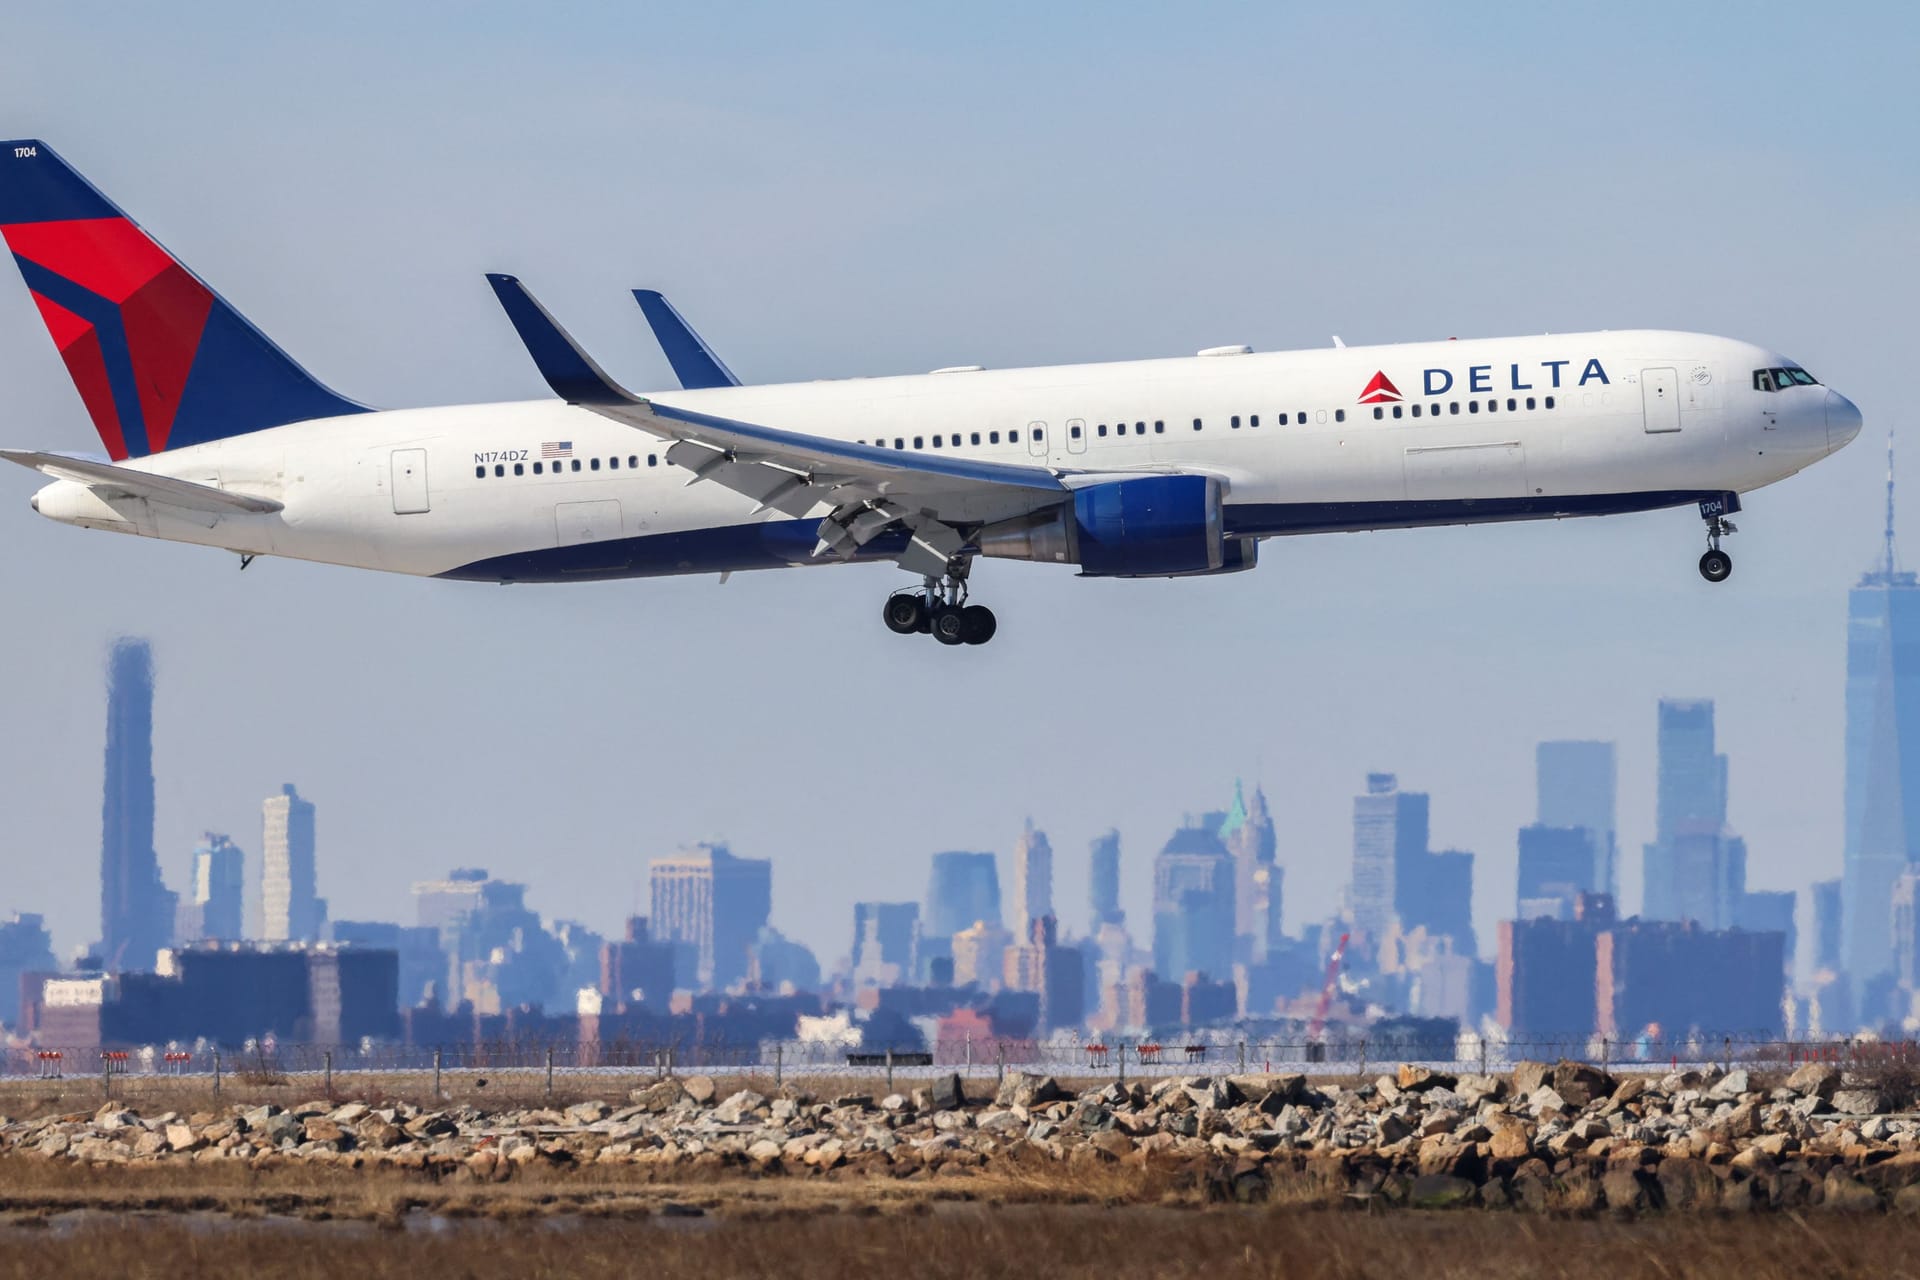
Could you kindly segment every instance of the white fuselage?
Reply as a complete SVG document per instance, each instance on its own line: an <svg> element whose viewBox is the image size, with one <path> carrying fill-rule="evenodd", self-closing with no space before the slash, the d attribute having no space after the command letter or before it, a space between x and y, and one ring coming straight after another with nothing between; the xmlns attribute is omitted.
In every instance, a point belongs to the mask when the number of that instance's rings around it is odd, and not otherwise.
<svg viewBox="0 0 1920 1280"><path fill-rule="evenodd" d="M735 387L657 394L654 402L819 437L1054 468L1062 473L1202 472L1223 480L1228 531L1243 538L1328 530L1553 517L1677 505L1720 492L1745 492L1795 474L1857 433L1858 411L1822 385L1758 390L1752 373L1793 363L1751 343L1682 332L1624 331ZM813 515L797 521L666 464L664 441L560 400L374 412L293 424L143 458L128 466L283 503L273 514L188 512L153 500L103 498L79 483L58 480L35 496L39 513L65 522L229 549L405 573L523 581L701 572L834 561L813 553ZM1398 395L1361 402L1380 374Z"/></svg>

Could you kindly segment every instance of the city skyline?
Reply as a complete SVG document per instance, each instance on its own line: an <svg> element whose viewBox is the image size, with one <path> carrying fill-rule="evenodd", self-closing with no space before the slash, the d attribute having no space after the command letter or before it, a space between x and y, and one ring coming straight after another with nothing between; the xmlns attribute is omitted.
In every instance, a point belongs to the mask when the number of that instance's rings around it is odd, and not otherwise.
<svg viewBox="0 0 1920 1280"><path fill-rule="evenodd" d="M737 32L698 12L599 10L590 48L537 24L474 13L453 40L427 15L384 13L394 38L369 44L359 21L306 11L266 29L241 13L191 34L161 13L129 12L107 28L54 6L19 15L21 47L92 49L83 65L24 58L0 89L9 117L140 201L144 219L319 375L382 406L546 395L478 274L519 271L630 386L672 382L624 288L662 287L745 379L763 381L1170 354L1243 340L1258 349L1659 324L1755 338L1849 391L1878 432L1898 414L1916 262L1905 250L1917 175L1899 164L1912 11L1886 9L1887 39L1868 43L1795 25L1786 10L1658 12L1634 94L1580 12L1540 6L1488 27L1436 9L1235 11L1230 42L1183 12L1022 13L1019 38L905 9L874 23L772 12ZM1641 845L1653 838L1651 709L1659 696L1714 697L1737 777L1729 809L1757 886L1837 876L1844 834L1843 594L1877 544L1882 457L1860 445L1751 501L1732 543L1740 573L1711 593L1698 581L1699 523L1686 511L1595 521L1275 541L1252 574L1121 587L993 564L978 583L1009 620L989 662L942 666L868 633L885 570L550 590L378 581L268 558L254 564L53 528L24 509L31 477L0 486L9 551L0 586L30 622L0 637L0 659L18 673L0 765L10 855L66 951L91 940L99 798L96 654L107 635L144 632L166 656L156 841L167 883L178 887L202 830L229 830L252 856L260 799L289 778L322 802L335 916L375 914L390 884L470 863L525 880L560 862L582 883L554 905L613 933L636 906L633 863L692 839L721 837L813 868L783 881L775 918L827 954L843 946L840 901L917 897L925 866L899 849L930 807L927 749L824 766L819 718L780 717L749 732L685 671L728 670L730 705L919 708L940 724L941 793L993 803L944 805L937 847L1007 849L1007 817L1031 812L1063 852L1117 826L1132 853L1122 904L1137 929L1149 907L1140 855L1164 840L1169 810L1215 806L1219 777L1260 779L1289 842L1288 917L1313 919L1339 899L1355 778L1383 769L1436 798L1433 845L1475 852L1480 929L1505 905L1534 743L1575 737L1619 743L1621 899L1637 901ZM0 285L0 333L17 420L54 449L98 445L24 287ZM1678 200L1645 202L1631 182L1596 182L1584 133L1692 139ZM1005 738L1059 699L1069 661L1077 684L1117 695L1072 699L1071 732L1134 752L1043 753ZM1181 94L1113 95L1113 75L1179 48ZM1355 162L1392 139L1391 201L1351 196ZM1847 172L1847 182L1791 184L1753 200L1755 173ZM1362 93L1328 49L1367 48L1376 90ZM640 84L619 66L633 48L678 50ZM1062 856L1055 903L1083 900L1083 872ZM1105 199L1120 166L1139 176L1129 200ZM343 94L333 54L351 51L360 74ZM1724 104L1738 99L1771 122L1760 132ZM1755 272L1790 245L1797 271ZM1455 106L1428 111L1437 73Z"/></svg>

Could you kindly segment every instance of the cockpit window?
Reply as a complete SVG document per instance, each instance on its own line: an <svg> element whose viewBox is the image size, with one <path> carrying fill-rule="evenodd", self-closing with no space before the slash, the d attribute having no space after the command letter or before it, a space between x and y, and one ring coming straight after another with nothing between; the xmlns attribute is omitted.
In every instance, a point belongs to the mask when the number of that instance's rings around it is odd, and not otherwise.
<svg viewBox="0 0 1920 1280"><path fill-rule="evenodd" d="M1753 383L1755 389L1763 391L1776 391L1795 385L1820 385L1817 379L1803 368L1781 368L1754 370Z"/></svg>

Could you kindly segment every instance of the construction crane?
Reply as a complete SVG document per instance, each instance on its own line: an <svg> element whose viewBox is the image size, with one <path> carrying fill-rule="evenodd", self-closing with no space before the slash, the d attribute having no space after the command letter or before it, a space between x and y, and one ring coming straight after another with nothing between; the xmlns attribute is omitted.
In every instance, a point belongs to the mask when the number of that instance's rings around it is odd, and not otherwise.
<svg viewBox="0 0 1920 1280"><path fill-rule="evenodd" d="M1343 933L1328 962L1324 987L1313 1019L1308 1029L1307 1038L1310 1043L1318 1042L1329 1012L1349 938L1349 934Z"/></svg>

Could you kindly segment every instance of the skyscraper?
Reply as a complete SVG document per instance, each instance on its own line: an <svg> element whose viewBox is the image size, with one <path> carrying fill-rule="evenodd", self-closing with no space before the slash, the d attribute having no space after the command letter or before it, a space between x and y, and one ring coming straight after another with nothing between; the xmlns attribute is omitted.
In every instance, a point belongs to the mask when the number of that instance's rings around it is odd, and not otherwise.
<svg viewBox="0 0 1920 1280"><path fill-rule="evenodd" d="M1154 860L1154 896L1153 947L1155 971L1175 981L1190 972L1203 972L1216 979L1232 976L1235 909L1233 859L1216 834L1218 823L1188 823L1176 831Z"/></svg>
<svg viewBox="0 0 1920 1280"><path fill-rule="evenodd" d="M1711 931L1733 926L1745 891L1745 844L1726 827L1728 759L1715 750L1714 703L1710 700L1661 699L1658 709L1657 839L1644 850L1644 898L1641 916L1658 920L1695 920Z"/></svg>
<svg viewBox="0 0 1920 1280"><path fill-rule="evenodd" d="M694 978L701 987L722 991L747 977L751 949L769 920L771 905L771 863L767 860L735 857L725 845L702 843L650 862L651 932L656 939L688 945L692 952L695 973L675 975Z"/></svg>
<svg viewBox="0 0 1920 1280"><path fill-rule="evenodd" d="M1235 863L1236 958L1251 964L1262 964L1281 938L1283 869L1276 864L1277 835L1263 790L1257 787L1250 805L1245 801L1242 783L1236 778L1234 800L1218 833Z"/></svg>
<svg viewBox="0 0 1920 1280"><path fill-rule="evenodd" d="M182 940L239 940L245 937L243 922L244 856L241 849L225 834L207 832L195 849L188 903L181 913L185 927L181 930Z"/></svg>
<svg viewBox="0 0 1920 1280"><path fill-rule="evenodd" d="M1595 851L1597 833L1582 825L1560 826L1537 824L1520 829L1518 840L1518 861L1516 919L1529 920L1543 916L1560 921L1571 920L1580 894L1598 891L1593 879L1598 862Z"/></svg>
<svg viewBox="0 0 1920 1280"><path fill-rule="evenodd" d="M1103 925L1122 925L1125 917L1120 905L1120 839L1117 831L1111 830L1093 840L1090 852L1090 934L1097 933Z"/></svg>
<svg viewBox="0 0 1920 1280"><path fill-rule="evenodd" d="M1815 971L1838 972L1843 964L1842 930L1843 926L1843 880L1837 878L1815 882L1810 888L1810 901L1813 920L1814 950L1812 966Z"/></svg>
<svg viewBox="0 0 1920 1280"><path fill-rule="evenodd" d="M1014 852L1013 880L1014 926L1017 934L1024 938L1029 931L1031 922L1052 916L1052 849L1044 832L1036 830L1029 817Z"/></svg>
<svg viewBox="0 0 1920 1280"><path fill-rule="evenodd" d="M155 800L152 768L153 674L150 648L145 640L124 637L115 643L110 656L103 815L101 960L110 972L152 970L159 950L171 941L177 900L163 885L153 845Z"/></svg>
<svg viewBox="0 0 1920 1280"><path fill-rule="evenodd" d="M933 854L924 919L923 938L944 940L980 921L999 926L1002 918L1000 893L995 855L983 852L947 851Z"/></svg>
<svg viewBox="0 0 1920 1280"><path fill-rule="evenodd" d="M1590 741L1544 741L1536 746L1537 800L1536 824L1548 828L1583 828L1592 834L1593 868L1585 883L1587 890L1612 895L1617 893L1617 841L1615 824L1617 777L1614 743Z"/></svg>
<svg viewBox="0 0 1920 1280"><path fill-rule="evenodd" d="M1920 578L1897 567L1894 528L1892 445L1890 436L1883 552L1879 563L1861 578L1849 595L1846 707L1842 945L1845 968L1857 987L1890 970L1893 960L1890 905L1896 880L1920 858Z"/></svg>
<svg viewBox="0 0 1920 1280"><path fill-rule="evenodd" d="M919 921L919 903L855 902L854 907L854 938L851 958L855 981L863 985L890 985L911 979L914 943Z"/></svg>
<svg viewBox="0 0 1920 1280"><path fill-rule="evenodd" d="M1377 941L1385 935L1410 891L1415 891L1412 860L1427 856L1429 799L1425 794L1400 791L1394 773L1367 774L1367 793L1354 799L1354 847L1350 905L1355 929Z"/></svg>
<svg viewBox="0 0 1920 1280"><path fill-rule="evenodd" d="M262 921L259 936L267 941L314 941L320 939L326 920L326 904L316 894L315 837L315 806L297 795L295 786L289 783L263 803L261 898Z"/></svg>

